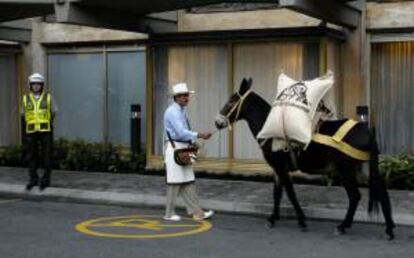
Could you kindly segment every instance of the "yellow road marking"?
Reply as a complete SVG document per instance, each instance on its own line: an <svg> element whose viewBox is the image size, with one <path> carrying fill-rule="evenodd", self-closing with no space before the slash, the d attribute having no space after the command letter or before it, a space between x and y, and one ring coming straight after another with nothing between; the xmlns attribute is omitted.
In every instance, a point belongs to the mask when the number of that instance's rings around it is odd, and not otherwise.
<svg viewBox="0 0 414 258"><path fill-rule="evenodd" d="M17 202L22 200L20 199L10 199L8 200L0 200L0 204L11 203Z"/></svg>
<svg viewBox="0 0 414 258"><path fill-rule="evenodd" d="M161 229L163 228L159 227L159 222L154 220L138 219L126 219L128 220L123 220L112 222L108 224L103 224L104 227L129 227L143 229L158 230L163 230ZM102 223L100 226L102 227Z"/></svg>
<svg viewBox="0 0 414 258"><path fill-rule="evenodd" d="M174 222L167 223L157 216L149 215L132 215L129 216L105 217L86 221L80 223L75 226L76 230L87 235L93 236L115 238L142 239L148 239L167 238L198 234L209 230L212 226L208 221L200 221L200 222L189 219L184 219L180 223ZM127 233L115 233L102 231L105 227L108 230L116 228L118 232L121 228L129 229ZM177 232L170 232L162 233L165 229L170 230L172 229L180 231ZM136 233L130 233L131 229L137 229Z"/></svg>

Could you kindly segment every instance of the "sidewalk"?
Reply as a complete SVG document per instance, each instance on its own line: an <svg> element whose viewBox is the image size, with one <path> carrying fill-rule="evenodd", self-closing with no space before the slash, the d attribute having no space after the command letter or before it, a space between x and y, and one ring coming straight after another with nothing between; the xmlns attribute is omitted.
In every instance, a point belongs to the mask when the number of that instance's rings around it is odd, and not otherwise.
<svg viewBox="0 0 414 258"><path fill-rule="evenodd" d="M147 206L152 207L164 207L165 201L165 179L161 176L151 176L131 174L100 173L65 171L53 171L52 178L52 186L41 192L36 188L29 192L24 189L28 176L25 168L18 168L0 167L0 196L16 197L30 199L69 201L118 205L137 207ZM245 181L236 181L209 179L197 179L197 187L203 208L210 208L220 212L226 212L266 216L270 214L273 206L272 199L273 183L268 183ZM342 187L326 187L303 185L295 185L297 195L307 217L319 219L333 219L338 220L344 217L348 203L345 191ZM390 191L395 221L399 224L414 225L414 192L402 191ZM363 196L355 218L356 221L364 221L375 222L382 221L382 216L371 218L367 217L367 189L361 189ZM284 193L282 202L281 215L285 217L294 217L294 212Z"/></svg>

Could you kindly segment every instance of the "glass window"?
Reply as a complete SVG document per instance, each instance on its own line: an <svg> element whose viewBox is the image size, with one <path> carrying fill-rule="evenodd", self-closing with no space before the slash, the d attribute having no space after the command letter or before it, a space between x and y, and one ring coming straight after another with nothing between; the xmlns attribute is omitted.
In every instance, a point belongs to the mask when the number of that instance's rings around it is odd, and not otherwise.
<svg viewBox="0 0 414 258"><path fill-rule="evenodd" d="M103 54L93 53L88 54L80 53L76 54L52 54L48 56L48 82L59 110L56 117L54 137L62 137L66 139L82 139L95 142L99 142L104 140L104 98L105 94L104 81L105 75Z"/></svg>
<svg viewBox="0 0 414 258"><path fill-rule="evenodd" d="M153 101L152 105L153 111L153 129L154 133L153 146L155 155L163 155L163 146L164 142L163 127L163 118L164 112L170 102L168 89L169 89L168 80L168 47L157 47L154 51L154 72Z"/></svg>
<svg viewBox="0 0 414 258"><path fill-rule="evenodd" d="M0 53L0 146L5 146L18 143L19 133L19 127L18 120L19 118L18 91L16 69L16 60L14 55L4 54Z"/></svg>
<svg viewBox="0 0 414 258"><path fill-rule="evenodd" d="M146 87L145 60L145 52L110 52L108 55L108 131L109 141L113 143L121 144L125 146L130 146L130 108L132 104L141 104L141 143L145 142L146 114L146 98L145 91Z"/></svg>

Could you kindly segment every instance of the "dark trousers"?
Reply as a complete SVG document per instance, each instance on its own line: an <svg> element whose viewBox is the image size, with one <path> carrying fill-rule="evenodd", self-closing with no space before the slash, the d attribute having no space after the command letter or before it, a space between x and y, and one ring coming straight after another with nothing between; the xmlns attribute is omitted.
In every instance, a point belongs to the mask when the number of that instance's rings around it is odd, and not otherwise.
<svg viewBox="0 0 414 258"><path fill-rule="evenodd" d="M43 165L44 169L44 173L41 179L47 182L50 182L51 170L52 146L53 142L52 137L52 133L48 132L35 132L37 133L26 134L27 154L28 163L29 167L29 172L30 182L37 182L39 178L37 171L41 164Z"/></svg>

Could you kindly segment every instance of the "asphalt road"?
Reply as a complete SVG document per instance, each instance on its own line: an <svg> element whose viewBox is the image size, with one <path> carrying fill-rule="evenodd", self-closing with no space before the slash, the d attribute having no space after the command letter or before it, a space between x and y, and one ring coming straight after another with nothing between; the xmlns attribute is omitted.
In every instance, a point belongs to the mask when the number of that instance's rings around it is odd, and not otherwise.
<svg viewBox="0 0 414 258"><path fill-rule="evenodd" d="M133 257L153 258L166 257L212 257L244 257L248 258L265 257L276 257L287 258L292 257L343 258L414 257L414 227L397 227L396 232L397 239L393 241L386 241L383 236L383 227L379 225L356 224L348 234L340 236L332 234L337 222L323 221L309 221L309 232L299 232L294 220L285 220L278 223L275 229L266 229L263 218L225 214L218 214L209 222L201 225L188 219L175 223L166 223L161 220L163 210L129 208L113 206L52 202L29 201L14 199L0 198L0 258L22 257L41 258L55 258L78 257L93 258L120 257L124 258Z"/></svg>

